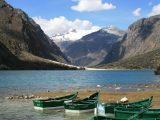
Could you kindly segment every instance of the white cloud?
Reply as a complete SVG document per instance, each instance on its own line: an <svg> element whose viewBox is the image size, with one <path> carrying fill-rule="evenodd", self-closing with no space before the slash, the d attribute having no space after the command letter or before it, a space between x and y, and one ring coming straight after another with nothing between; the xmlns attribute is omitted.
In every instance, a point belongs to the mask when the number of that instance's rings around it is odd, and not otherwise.
<svg viewBox="0 0 160 120"><path fill-rule="evenodd" d="M140 13L139 13L141 9L142 8L137 8L136 10L132 12L135 16L140 16Z"/></svg>
<svg viewBox="0 0 160 120"><path fill-rule="evenodd" d="M58 33L63 34L67 32L70 28L85 30L101 29L100 28L99 26L92 26L92 23L91 22L86 20L82 20L76 19L75 21L71 21L67 20L64 16L60 16L59 18L56 18L48 20L41 18L41 16L37 17L38 16L34 17L33 16L34 21L38 24L40 25L43 30L48 36L52 36Z"/></svg>
<svg viewBox="0 0 160 120"><path fill-rule="evenodd" d="M88 11L96 11L103 10L114 9L117 7L115 6L114 6L110 3L111 4L105 3L103 5L102 0L71 0L73 1L77 1L78 3L78 5L76 6L72 6L71 9L77 11L81 12Z"/></svg>
<svg viewBox="0 0 160 120"><path fill-rule="evenodd" d="M148 3L149 6L153 5L152 4L152 2Z"/></svg>
<svg viewBox="0 0 160 120"><path fill-rule="evenodd" d="M160 4L156 5L158 6L155 5L152 10L152 12L147 15L148 17L160 14Z"/></svg>

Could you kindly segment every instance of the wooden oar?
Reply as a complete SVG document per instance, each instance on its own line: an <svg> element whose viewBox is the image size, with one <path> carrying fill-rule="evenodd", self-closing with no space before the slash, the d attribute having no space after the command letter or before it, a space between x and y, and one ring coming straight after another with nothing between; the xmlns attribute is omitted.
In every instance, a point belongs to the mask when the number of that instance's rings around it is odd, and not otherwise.
<svg viewBox="0 0 160 120"><path fill-rule="evenodd" d="M138 115L143 113L147 111L149 108L153 106L154 105L150 106L146 108L142 109L143 110L139 112L128 118L128 120L132 120L132 119L137 117Z"/></svg>

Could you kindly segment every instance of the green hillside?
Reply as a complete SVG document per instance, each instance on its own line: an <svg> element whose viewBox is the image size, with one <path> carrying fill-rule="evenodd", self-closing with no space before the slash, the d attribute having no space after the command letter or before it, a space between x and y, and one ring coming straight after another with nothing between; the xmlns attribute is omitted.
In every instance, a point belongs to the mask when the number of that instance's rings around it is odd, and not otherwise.
<svg viewBox="0 0 160 120"><path fill-rule="evenodd" d="M138 55L134 57L126 59L111 63L107 64L99 65L100 66L95 66L96 68L103 69L122 69L126 70L131 69L131 70L136 69L141 70L145 69L149 70L153 69L154 71L160 64L160 48L157 49L144 54Z"/></svg>

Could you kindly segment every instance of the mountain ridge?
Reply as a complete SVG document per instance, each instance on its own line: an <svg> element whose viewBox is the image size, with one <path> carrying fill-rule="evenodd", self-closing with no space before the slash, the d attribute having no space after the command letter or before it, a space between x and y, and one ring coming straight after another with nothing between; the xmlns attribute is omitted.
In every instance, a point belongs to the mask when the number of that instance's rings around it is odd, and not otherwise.
<svg viewBox="0 0 160 120"><path fill-rule="evenodd" d="M105 64L121 60L132 57L138 55L143 54L156 49L160 47L160 38L159 34L160 28L160 15L156 15L148 18L144 18L140 19L129 26L128 29L127 33L122 37L113 45L111 50L106 56L104 60L99 64Z"/></svg>
<svg viewBox="0 0 160 120"><path fill-rule="evenodd" d="M58 46L59 46L62 51L66 51L65 50L67 47L68 46L72 43L78 40L83 39L81 38L87 35L91 34L98 31L102 29L107 32L113 34L120 36L121 36L125 33L123 32L127 32L125 30L121 30L118 28L114 26L110 25L109 27L105 27L98 30L77 30L72 28L68 30L68 32L64 34L57 34L51 37L51 38L57 45Z"/></svg>
<svg viewBox="0 0 160 120"><path fill-rule="evenodd" d="M40 63L42 67L42 69L47 69L46 67L41 64L42 63L44 63L44 65L47 65L46 59L49 59L55 61L59 61L65 63L70 63L70 62L67 58L67 56L61 52L59 48L43 31L38 24L35 23L33 19L29 18L27 14L23 11L20 9L16 9L11 6L12 5L7 4L4 0L0 0L0 40L1 44L7 48L7 49L1 49L2 53L6 52L6 53L10 54L10 53L6 51L10 51L13 56L10 58L14 58L15 62L16 61L15 57L17 58L19 62L24 63L20 65L22 65L28 69L31 68L32 70L32 66L29 67L24 64L28 62L30 62L33 66L37 61L37 67L39 63ZM1 60L0 62L4 67L6 62L9 65L7 61L4 61L5 58L9 58L4 54L3 55L5 56L1 56ZM14 62L17 65L17 69L26 69L19 66L18 63ZM54 68L49 67L47 68L52 69L57 68L58 70L58 66L57 64L55 68L55 65L51 65ZM12 67L13 66L8 66L8 68L12 69ZM60 69L63 69L63 66L59 66ZM37 57L41 59L44 59L42 60L38 60ZM14 70L16 67L13 68Z"/></svg>

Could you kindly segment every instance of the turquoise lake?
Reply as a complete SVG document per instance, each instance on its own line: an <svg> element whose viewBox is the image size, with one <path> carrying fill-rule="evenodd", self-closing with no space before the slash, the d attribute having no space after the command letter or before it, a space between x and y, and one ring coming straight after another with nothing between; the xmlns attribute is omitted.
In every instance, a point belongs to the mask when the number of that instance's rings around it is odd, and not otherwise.
<svg viewBox="0 0 160 120"><path fill-rule="evenodd" d="M119 70L107 71L109 70L103 71L83 71L85 70L79 71L71 70L65 71L61 70L57 71L44 70L36 71L30 71L24 70L26 71L0 71L0 119L37 119L35 120L41 119L50 120L48 119L63 120L68 120L72 119L81 120L88 120L95 115L93 113L85 114L67 114L64 112L55 112L51 110L42 112L43 111L34 111L33 106L32 100L4 100L3 97L15 95L24 95L28 94L29 95L40 92L45 92L48 90L52 92L57 91L78 91L74 88L79 88L78 92L79 91L92 90L96 90L100 89L106 91L114 91L115 89L113 86L111 90L106 84L112 84L116 83L122 85L122 89L118 92L125 91L136 91L138 87L143 90L150 89L157 89L155 88L146 88L142 86L133 86L146 83L151 84L160 84L160 76L154 75L154 70ZM96 84L97 85L101 85L103 88L97 88ZM132 90L127 86L126 85L132 86Z"/></svg>

